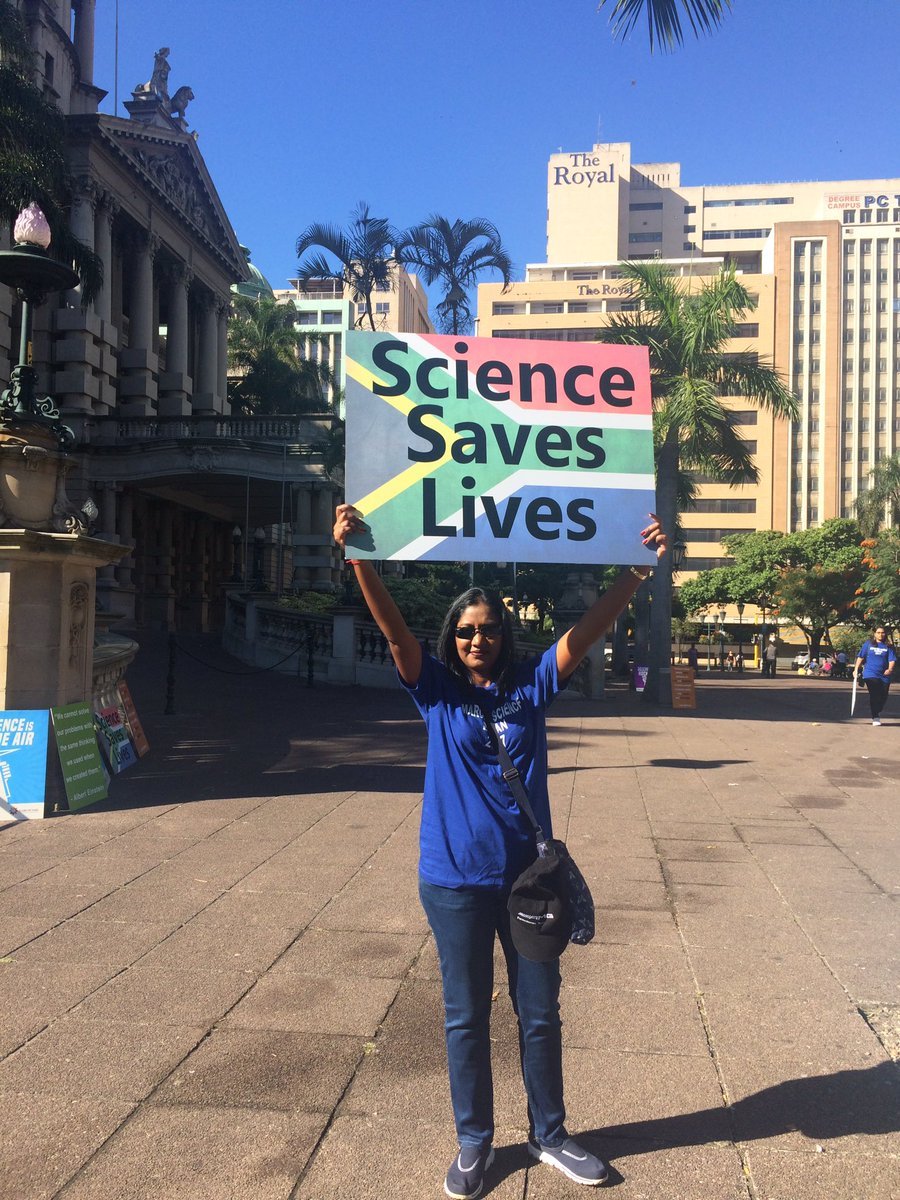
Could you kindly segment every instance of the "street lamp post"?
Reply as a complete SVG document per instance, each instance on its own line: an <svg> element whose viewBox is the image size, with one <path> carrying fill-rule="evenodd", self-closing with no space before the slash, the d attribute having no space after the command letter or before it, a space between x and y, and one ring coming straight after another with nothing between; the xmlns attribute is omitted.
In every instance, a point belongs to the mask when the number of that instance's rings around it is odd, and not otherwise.
<svg viewBox="0 0 900 1200"><path fill-rule="evenodd" d="M719 610L720 655L720 671L724 673L725 665L725 631L724 626L726 618L726 612L724 608Z"/></svg>
<svg viewBox="0 0 900 1200"><path fill-rule="evenodd" d="M708 612L706 616L707 630L707 672L711 672L711 641L712 629L715 623L715 617Z"/></svg>
<svg viewBox="0 0 900 1200"><path fill-rule="evenodd" d="M51 259L46 252L50 242L50 230L43 213L34 203L20 213L14 228L15 249L0 252L0 281L14 290L22 303L18 361L11 372L9 386L0 396L0 418L5 426L37 426L46 429L55 439L60 451L66 452L72 448L75 440L71 430L60 421L59 412L50 396L36 396L36 371L31 362L31 339L34 308L42 304L49 293L75 287L79 276L71 268Z"/></svg>
<svg viewBox="0 0 900 1200"><path fill-rule="evenodd" d="M744 602L738 602L736 606L739 618L739 642L738 669L740 673L743 673L744 666L743 661L742 619L745 606Z"/></svg>

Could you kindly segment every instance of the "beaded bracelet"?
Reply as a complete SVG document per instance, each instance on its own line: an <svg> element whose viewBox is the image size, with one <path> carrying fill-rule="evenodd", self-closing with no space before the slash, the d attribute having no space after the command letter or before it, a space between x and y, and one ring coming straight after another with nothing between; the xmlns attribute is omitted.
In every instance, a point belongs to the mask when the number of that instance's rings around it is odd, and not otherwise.
<svg viewBox="0 0 900 1200"><path fill-rule="evenodd" d="M631 565L628 569L630 573L642 582L643 582L650 578L652 571L652 569L645 574L638 570L635 566Z"/></svg>

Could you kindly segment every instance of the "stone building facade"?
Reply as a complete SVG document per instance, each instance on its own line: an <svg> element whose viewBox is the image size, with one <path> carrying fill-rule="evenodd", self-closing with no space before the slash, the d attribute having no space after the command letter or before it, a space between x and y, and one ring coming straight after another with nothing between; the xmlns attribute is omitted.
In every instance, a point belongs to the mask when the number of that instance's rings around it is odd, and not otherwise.
<svg viewBox="0 0 900 1200"><path fill-rule="evenodd" d="M86 306L78 290L54 297L37 313L32 358L78 441L69 495L91 494L101 509L96 535L133 547L119 566L104 568L98 581L98 605L134 623L172 629L208 629L221 624L225 590L264 573L280 585L328 589L338 580L330 533L334 488L326 476L318 449L335 422L330 416L233 418L227 400L227 327L232 285L247 277L247 263L184 115L193 94L187 86L168 94L168 47L158 51L150 80L135 87L124 119L97 111L105 93L93 83L94 0L20 0L35 55L39 84L66 113L68 156L75 187L70 214L71 228L102 260L104 280L100 294ZM16 343L17 306L9 291L0 287L0 377L7 380ZM286 529L291 528L293 545L284 545Z"/></svg>

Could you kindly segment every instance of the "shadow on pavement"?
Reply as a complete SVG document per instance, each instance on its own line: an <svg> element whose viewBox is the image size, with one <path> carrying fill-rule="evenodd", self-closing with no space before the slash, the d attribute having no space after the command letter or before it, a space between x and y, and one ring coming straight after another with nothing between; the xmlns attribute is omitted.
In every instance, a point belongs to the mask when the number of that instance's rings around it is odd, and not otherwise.
<svg viewBox="0 0 900 1200"><path fill-rule="evenodd" d="M727 1108L712 1108L665 1118L595 1129L584 1136L605 1141L620 1139L644 1143L646 1150L705 1145L726 1138L739 1142L766 1139L797 1132L818 1142L854 1135L881 1135L900 1131L900 1067L892 1062L883 1062L871 1068L838 1071L832 1074L788 1080L745 1097Z"/></svg>

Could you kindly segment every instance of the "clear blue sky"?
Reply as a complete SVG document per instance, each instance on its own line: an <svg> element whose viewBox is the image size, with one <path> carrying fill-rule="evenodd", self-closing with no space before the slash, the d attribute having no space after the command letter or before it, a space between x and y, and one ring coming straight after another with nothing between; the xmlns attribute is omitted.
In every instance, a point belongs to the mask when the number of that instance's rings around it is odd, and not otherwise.
<svg viewBox="0 0 900 1200"><path fill-rule="evenodd" d="M138 83L149 79L156 49L170 46L170 92L187 83L196 93L186 115L238 236L275 288L284 285L296 267L295 238L310 221L345 223L359 199L402 227L437 212L450 217L486 216L497 224L521 278L525 264L545 259L546 159L557 150L585 151L596 141L630 141L635 161L680 161L686 185L900 176L897 68L900 4L894 0L739 0L722 29L671 54L650 56L643 30L625 43L614 42L594 0L193 0L119 0L119 107ZM98 0L95 81L110 92L100 109L113 111L115 0Z"/></svg>

